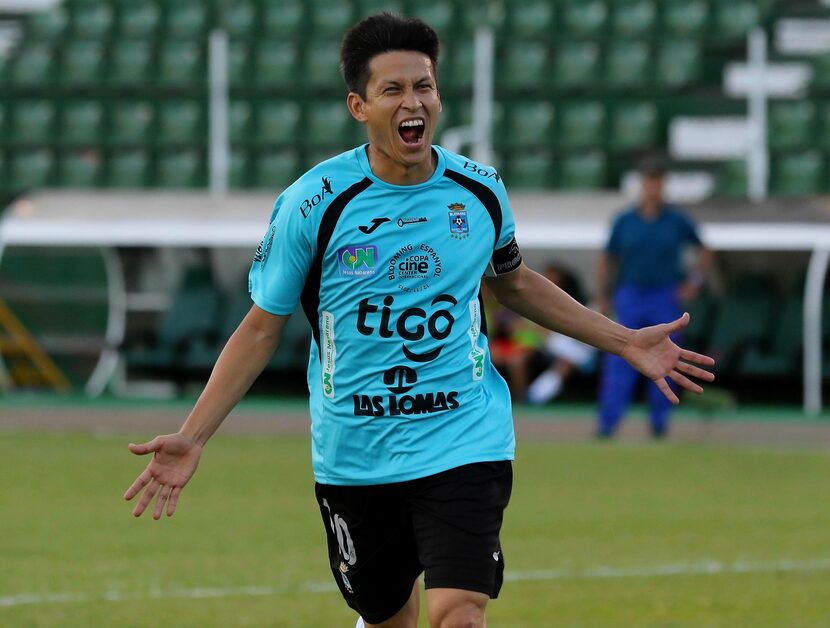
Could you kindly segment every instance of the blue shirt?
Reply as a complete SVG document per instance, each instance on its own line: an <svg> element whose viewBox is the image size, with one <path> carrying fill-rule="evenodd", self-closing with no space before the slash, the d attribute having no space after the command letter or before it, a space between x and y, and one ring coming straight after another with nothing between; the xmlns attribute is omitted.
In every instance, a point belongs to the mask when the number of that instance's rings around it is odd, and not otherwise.
<svg viewBox="0 0 830 628"><path fill-rule="evenodd" d="M682 277L682 262L681 257L684 247L690 245L702 245L695 224L684 214L674 207L665 205L654 219L646 219L635 207L619 214L613 223L606 251L616 259L618 267L617 283L649 287L660 286L677 283Z"/></svg>
<svg viewBox="0 0 830 628"><path fill-rule="evenodd" d="M276 201L269 226L251 267L249 284L253 301L272 314L289 315L300 304L313 329L308 365L312 442L312 462L317 482L346 485L377 484L415 479L473 462L513 459L514 437L508 387L490 362L480 294L480 280L488 269L497 274L514 270L522 260L514 239L514 221L503 184L495 170L434 146L438 166L429 180L418 185L398 186L382 181L372 173L364 145L319 164L284 191Z"/></svg>

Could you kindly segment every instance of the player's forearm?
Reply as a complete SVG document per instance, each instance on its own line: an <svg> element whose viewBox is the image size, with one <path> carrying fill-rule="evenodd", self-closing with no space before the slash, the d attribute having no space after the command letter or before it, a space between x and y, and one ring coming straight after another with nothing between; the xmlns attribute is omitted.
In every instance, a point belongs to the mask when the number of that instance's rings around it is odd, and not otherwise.
<svg viewBox="0 0 830 628"><path fill-rule="evenodd" d="M200 445L204 445L235 406L244 396L258 376L266 366L278 345L286 317L276 317L281 319L278 324L264 326L249 314L229 339L214 367L206 386L180 431L190 437Z"/></svg>
<svg viewBox="0 0 830 628"><path fill-rule="evenodd" d="M542 276L523 265L512 274L494 280L490 284L500 303L526 318L544 327L564 334L608 352L620 354L633 331L612 321L601 314L582 305L557 286Z"/></svg>

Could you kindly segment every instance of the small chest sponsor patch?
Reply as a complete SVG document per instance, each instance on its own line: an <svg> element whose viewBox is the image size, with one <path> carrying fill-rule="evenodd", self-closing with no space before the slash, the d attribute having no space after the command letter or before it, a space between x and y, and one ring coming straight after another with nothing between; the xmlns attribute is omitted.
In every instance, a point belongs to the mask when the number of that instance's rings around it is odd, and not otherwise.
<svg viewBox="0 0 830 628"><path fill-rule="evenodd" d="M374 276L377 272L377 267L378 251L376 246L372 245L352 245L339 249L337 253L339 271L341 276L348 277L365 277Z"/></svg>

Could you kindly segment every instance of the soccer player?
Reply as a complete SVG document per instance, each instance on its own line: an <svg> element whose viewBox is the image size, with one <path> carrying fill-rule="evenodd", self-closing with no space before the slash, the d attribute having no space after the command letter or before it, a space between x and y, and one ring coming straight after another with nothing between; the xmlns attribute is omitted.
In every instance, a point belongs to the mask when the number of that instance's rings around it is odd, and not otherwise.
<svg viewBox="0 0 830 628"><path fill-rule="evenodd" d="M673 403L678 401L664 379L696 392L702 391L687 375L711 381L712 375L694 364L711 365L712 359L678 348L668 336L687 324L687 315L671 323L638 330L625 328L582 306L524 264L514 236L514 221L502 180L495 170L431 144L442 106L437 84L438 37L430 27L419 21L381 13L358 23L344 37L341 54L342 70L349 92L346 104L354 118L365 125L369 142L317 165L280 194L249 274L253 307L226 344L204 390L179 432L129 447L134 454L153 454L153 459L124 495L130 500L144 490L132 514L139 517L156 497L153 518L174 514L180 494L195 471L206 442L270 360L287 319L300 303L313 331L308 370L313 470L333 575L346 602L359 613L358 625L414 628L417 622L420 573L424 574L429 621L433 627L484 626L486 603L500 592L504 562L499 533L511 490L514 437L508 388L490 362L479 291L483 275L500 302L540 324L619 355L655 382Z"/></svg>

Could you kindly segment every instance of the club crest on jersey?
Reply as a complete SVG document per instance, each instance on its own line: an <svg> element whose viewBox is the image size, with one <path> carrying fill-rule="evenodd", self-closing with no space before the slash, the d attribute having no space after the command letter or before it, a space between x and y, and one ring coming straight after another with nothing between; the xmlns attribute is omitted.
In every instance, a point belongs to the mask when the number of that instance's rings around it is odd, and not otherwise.
<svg viewBox="0 0 830 628"><path fill-rule="evenodd" d="M468 237L469 233L469 228L466 209L464 203L452 203L447 206L449 211L450 235L456 239L464 239Z"/></svg>
<svg viewBox="0 0 830 628"><path fill-rule="evenodd" d="M365 277L374 276L378 270L376 266L378 255L377 247L373 245L358 246L353 245L339 249L337 254L339 270L341 276L357 277Z"/></svg>

